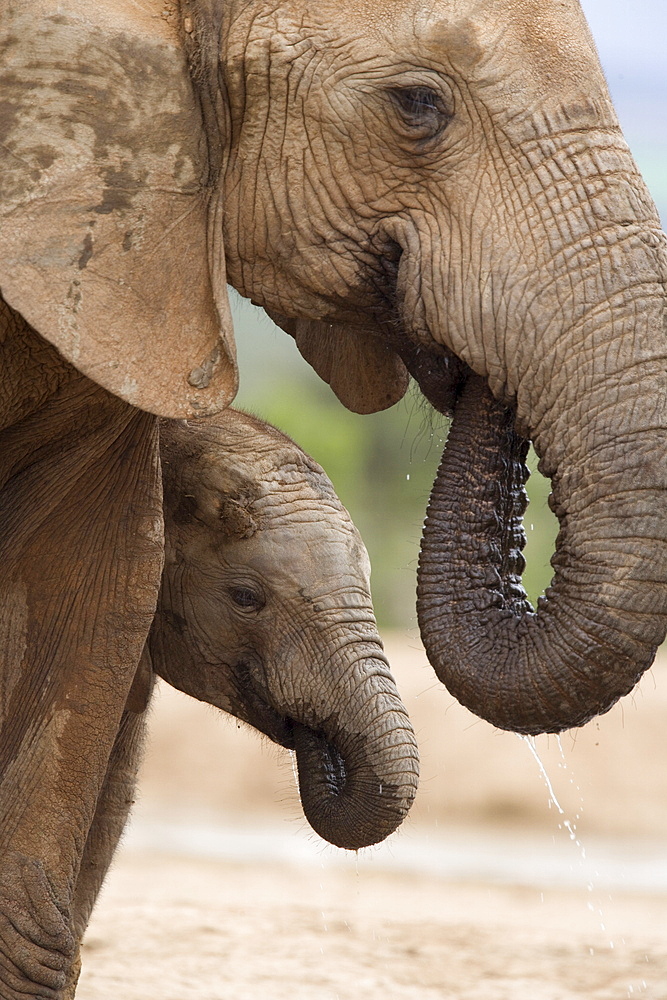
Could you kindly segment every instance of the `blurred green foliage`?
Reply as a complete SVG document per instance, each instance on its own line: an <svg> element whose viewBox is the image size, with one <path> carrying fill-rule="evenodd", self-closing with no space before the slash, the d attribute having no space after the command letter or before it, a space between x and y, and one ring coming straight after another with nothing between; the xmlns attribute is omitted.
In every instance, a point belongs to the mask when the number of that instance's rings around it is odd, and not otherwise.
<svg viewBox="0 0 667 1000"><path fill-rule="evenodd" d="M403 401L385 412L361 417L344 409L329 388L301 358L291 338L276 328L261 311L234 295L234 308L242 388L235 404L275 424L296 441L324 467L364 538L371 560L374 604L380 626L408 628L416 626L415 601L416 572L421 530L429 495L446 437L448 423L427 404L414 386ZM526 516L527 562L524 584L533 603L551 580L550 558L558 525L547 505L549 483L535 472L529 480L528 489L531 502ZM531 466L535 469L535 456L531 455Z"/></svg>

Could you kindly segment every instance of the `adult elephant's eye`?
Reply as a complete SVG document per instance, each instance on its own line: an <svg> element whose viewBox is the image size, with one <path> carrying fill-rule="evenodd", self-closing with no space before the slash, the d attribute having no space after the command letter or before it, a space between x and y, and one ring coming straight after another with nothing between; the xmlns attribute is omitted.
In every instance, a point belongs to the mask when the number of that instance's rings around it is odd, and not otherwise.
<svg viewBox="0 0 667 1000"><path fill-rule="evenodd" d="M248 587L229 587L229 593L232 600L236 606L245 611L259 611L265 606L265 600L263 595Z"/></svg>
<svg viewBox="0 0 667 1000"><path fill-rule="evenodd" d="M389 92L395 107L399 113L402 124L407 127L411 134L418 139L434 138L446 127L452 116L451 107L447 105L441 93L433 88L425 86L391 88Z"/></svg>

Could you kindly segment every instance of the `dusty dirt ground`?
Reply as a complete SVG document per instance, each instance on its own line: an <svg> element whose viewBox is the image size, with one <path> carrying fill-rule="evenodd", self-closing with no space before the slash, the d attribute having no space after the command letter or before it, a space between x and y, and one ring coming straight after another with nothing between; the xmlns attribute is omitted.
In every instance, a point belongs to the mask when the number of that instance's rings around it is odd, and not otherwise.
<svg viewBox="0 0 667 1000"><path fill-rule="evenodd" d="M564 813L551 804L538 765L523 741L481 723L460 708L434 680L416 640L390 636L386 648L419 737L422 756L422 786L410 819L387 848L363 852L358 860L317 844L304 830L289 757L221 715L164 687L156 698L135 821L104 890L85 942L78 1000L433 1000L615 1000L622 997L667 1000L667 781L665 731L667 712L667 661L663 659L643 682L638 693L595 723L558 741L540 737L536 745Z"/></svg>

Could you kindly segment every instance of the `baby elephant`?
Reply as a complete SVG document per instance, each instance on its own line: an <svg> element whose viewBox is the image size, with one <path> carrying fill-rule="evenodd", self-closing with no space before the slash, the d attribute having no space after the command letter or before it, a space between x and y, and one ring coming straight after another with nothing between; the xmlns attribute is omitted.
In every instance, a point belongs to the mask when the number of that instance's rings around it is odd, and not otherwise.
<svg viewBox="0 0 667 1000"><path fill-rule="evenodd" d="M321 836L337 846L354 849L383 840L404 819L417 785L417 752L413 733L389 671L376 628L369 587L370 566L363 542L322 468L281 432L251 416L230 410L212 422L164 422L161 432L166 530L166 559L161 593L149 644L153 669L171 684L250 723L278 743L296 751L301 799L308 821Z"/></svg>
<svg viewBox="0 0 667 1000"><path fill-rule="evenodd" d="M239 411L229 410L208 421L161 421L165 525L165 568L155 619L127 705L84 856L77 892L78 924L83 931L114 846L124 824L134 776L143 711L149 700L153 671L179 689L240 718L296 753L301 799L306 817L320 836L340 847L355 849L381 841L399 825L409 809L417 787L418 761L414 734L390 674L375 623L369 588L369 562L362 540L322 468L277 429Z"/></svg>

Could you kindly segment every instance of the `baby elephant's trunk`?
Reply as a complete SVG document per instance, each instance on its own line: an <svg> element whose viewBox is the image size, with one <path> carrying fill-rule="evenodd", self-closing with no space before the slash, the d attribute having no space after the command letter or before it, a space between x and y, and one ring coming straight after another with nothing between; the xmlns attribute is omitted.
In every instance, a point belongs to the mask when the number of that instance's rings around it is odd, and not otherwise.
<svg viewBox="0 0 667 1000"><path fill-rule="evenodd" d="M407 813L415 796L418 782L418 755L414 732L398 694L380 647L375 655L352 662L349 667L350 684L344 689L350 696L341 698L334 711L316 729L297 721L292 724L297 761L301 800L306 818L319 835L338 847L354 850L380 842L398 827Z"/></svg>

